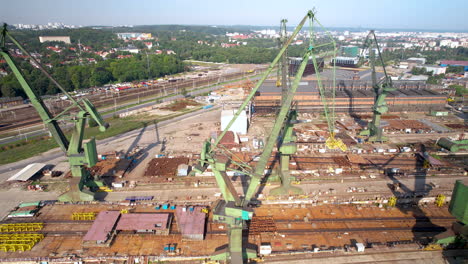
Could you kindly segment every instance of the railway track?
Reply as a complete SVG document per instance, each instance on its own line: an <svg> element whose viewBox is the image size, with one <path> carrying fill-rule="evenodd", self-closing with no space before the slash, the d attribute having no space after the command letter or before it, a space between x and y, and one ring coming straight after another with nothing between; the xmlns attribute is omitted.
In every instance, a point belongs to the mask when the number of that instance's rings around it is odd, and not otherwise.
<svg viewBox="0 0 468 264"><path fill-rule="evenodd" d="M107 96L107 92L101 92L85 96L93 103L95 107L112 106L114 103L119 104L128 101L146 97L159 95L163 94L168 95L172 93L176 93L182 89L187 89L187 92L191 92L191 90L196 89L215 84L220 81L229 81L241 78L242 77L251 77L252 75L247 76L242 72L235 72L237 73L226 74L222 76L217 76L204 79L194 80L184 80L172 83L157 84L146 88L132 88L115 93L111 96ZM5 133L14 130L42 124L42 120L37 115L31 118L29 114L27 115L23 114L16 117L14 122L10 121L6 123L0 123L0 132ZM58 104L53 106L55 107L54 112L60 113L65 107L60 107ZM263 68L258 70L263 71ZM28 110L35 112L35 110Z"/></svg>
<svg viewBox="0 0 468 264"><path fill-rule="evenodd" d="M27 120L11 123L5 123L0 126L0 132L7 133L5 132L10 132L15 130L22 129L33 126L37 126L42 124L42 120L41 119L36 117L32 117Z"/></svg>

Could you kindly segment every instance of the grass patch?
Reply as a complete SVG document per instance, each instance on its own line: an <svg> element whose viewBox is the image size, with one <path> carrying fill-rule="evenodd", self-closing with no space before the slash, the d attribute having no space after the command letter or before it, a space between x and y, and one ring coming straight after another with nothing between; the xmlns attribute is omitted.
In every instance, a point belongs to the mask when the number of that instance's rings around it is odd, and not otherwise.
<svg viewBox="0 0 468 264"><path fill-rule="evenodd" d="M6 164L28 158L37 155L54 148L58 147L58 144L51 138L43 139L30 143L14 147L0 152L0 164Z"/></svg>

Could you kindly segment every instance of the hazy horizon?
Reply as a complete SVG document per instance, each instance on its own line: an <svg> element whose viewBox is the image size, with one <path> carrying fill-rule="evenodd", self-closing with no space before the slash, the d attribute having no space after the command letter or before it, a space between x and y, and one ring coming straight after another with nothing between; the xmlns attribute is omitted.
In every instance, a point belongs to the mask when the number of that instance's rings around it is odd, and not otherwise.
<svg viewBox="0 0 468 264"><path fill-rule="evenodd" d="M70 25L95 26L147 25L242 26L275 27L283 17L289 20L288 25L294 26L301 20L309 9L315 8L320 22L327 28L369 28L385 30L395 30L445 32L468 32L468 27L465 16L468 10L465 1L457 0L446 3L435 0L415 0L411 1L397 0L384 0L377 2L369 0L353 1L338 0L331 2L316 2L301 0L288 3L281 1L255 1L239 0L235 2L226 2L221 4L214 0L191 1L185 0L176 0L169 2L158 0L143 0L130 2L122 0L103 0L97 1L85 0L74 2L55 0L18 0L2 4L0 11L0 19L9 24L43 24L59 22Z"/></svg>

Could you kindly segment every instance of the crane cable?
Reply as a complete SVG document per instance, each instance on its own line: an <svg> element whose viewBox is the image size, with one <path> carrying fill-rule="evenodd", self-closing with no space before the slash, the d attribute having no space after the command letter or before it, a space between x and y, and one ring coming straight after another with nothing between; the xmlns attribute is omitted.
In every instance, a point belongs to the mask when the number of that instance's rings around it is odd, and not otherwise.
<svg viewBox="0 0 468 264"><path fill-rule="evenodd" d="M335 112L335 101L336 79L336 70L335 59L333 65L333 80L331 92L330 100L327 100L324 87L321 80L320 75L318 64L316 59L314 53L312 53L312 59L316 73L317 79L317 84L321 100L324 107L324 112L327 122L329 132L329 136L326 141L326 146L330 149L340 149L343 151L347 151L347 146L343 143L341 139L335 139L335 123L336 119ZM311 17L309 20L309 50L314 49L315 45L313 39L313 22ZM334 51L336 52L335 43L331 35L327 32L332 42ZM321 25L317 20L317 22L321 27ZM336 57L336 53L334 53L334 57ZM319 46L325 46L324 44ZM327 45L331 43L325 44Z"/></svg>

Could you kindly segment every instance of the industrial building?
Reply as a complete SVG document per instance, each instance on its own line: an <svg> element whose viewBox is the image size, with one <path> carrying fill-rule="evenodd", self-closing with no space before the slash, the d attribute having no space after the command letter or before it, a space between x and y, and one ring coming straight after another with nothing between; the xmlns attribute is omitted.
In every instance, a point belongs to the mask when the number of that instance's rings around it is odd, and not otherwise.
<svg viewBox="0 0 468 264"><path fill-rule="evenodd" d="M248 117L246 113L246 111L242 111L235 121L231 126L229 130L230 131L241 134L245 134L247 133L248 121ZM224 130L233 118L237 110L238 109L233 109L229 110L222 110L221 115L221 130Z"/></svg>
<svg viewBox="0 0 468 264"><path fill-rule="evenodd" d="M346 46L342 46L340 49L341 53L342 56L347 57L357 57L359 54L359 47L350 45Z"/></svg>
<svg viewBox="0 0 468 264"><path fill-rule="evenodd" d="M71 41L69 36L39 36L39 40L41 43L53 41L59 42L63 42L67 44L71 44Z"/></svg>
<svg viewBox="0 0 468 264"><path fill-rule="evenodd" d="M111 244L113 239L118 232L131 233L150 233L160 235L168 235L172 221L172 215L168 213L127 213L123 214L119 211L103 211L98 214L91 227L83 238L83 246L93 247L94 246L104 246L109 247Z"/></svg>
<svg viewBox="0 0 468 264"><path fill-rule="evenodd" d="M447 60L443 60L440 62L440 66L444 67L451 66L459 66L463 67L465 72L468 71L468 61L455 61Z"/></svg>
<svg viewBox="0 0 468 264"><path fill-rule="evenodd" d="M171 214L167 213L128 213L126 214L122 214L119 220L115 229L118 231L129 233L150 233L160 235L169 235L170 228L172 219Z"/></svg>
<svg viewBox="0 0 468 264"><path fill-rule="evenodd" d="M109 246L112 239L116 233L115 227L120 216L120 211L104 211L99 213L92 226L83 238L83 246L95 246L99 245L104 246Z"/></svg>
<svg viewBox="0 0 468 264"><path fill-rule="evenodd" d="M446 67L434 65L424 65L420 66L417 66L417 68L423 68L427 71L425 72L432 72L433 75L444 74L446 73Z"/></svg>
<svg viewBox="0 0 468 264"><path fill-rule="evenodd" d="M175 215L179 230L182 234L182 238L193 240L202 240L204 239L206 220L206 214L202 211L204 207L196 206L192 206L186 207L182 206L176 208Z"/></svg>
<svg viewBox="0 0 468 264"><path fill-rule="evenodd" d="M302 61L302 58L297 57L297 58L290 57L289 59L288 57L289 65L289 75L293 76L296 75L298 69ZM309 58L309 60L304 71L304 72L303 76L307 76L315 73L315 69L311 58ZM317 58L317 63L319 70L323 69L324 65L324 61L323 58Z"/></svg>
<svg viewBox="0 0 468 264"><path fill-rule="evenodd" d="M426 86L416 82L394 82L395 87L399 89L388 94L386 101L390 112L414 111L425 112L432 110L443 110L446 102L446 96L434 91L427 89ZM367 112L371 112L374 104L374 92L369 82L348 80L346 81L337 81L336 88L335 107L335 111L344 113ZM303 81L299 87L294 99L297 103L297 109L301 112L323 112L323 106L318 89L316 81ZM274 111L280 106L281 100L281 89L277 87L274 82L265 82L254 99L254 113L266 113ZM328 82L324 82L324 88L330 88L331 84Z"/></svg>
<svg viewBox="0 0 468 264"><path fill-rule="evenodd" d="M359 58L357 57L337 57L334 59L333 60L336 66L345 67L357 67L359 62Z"/></svg>
<svg viewBox="0 0 468 264"><path fill-rule="evenodd" d="M118 38L126 40L129 39L134 39L141 40L152 39L152 34L150 33L141 33L130 32L126 33L116 33L118 37Z"/></svg>

